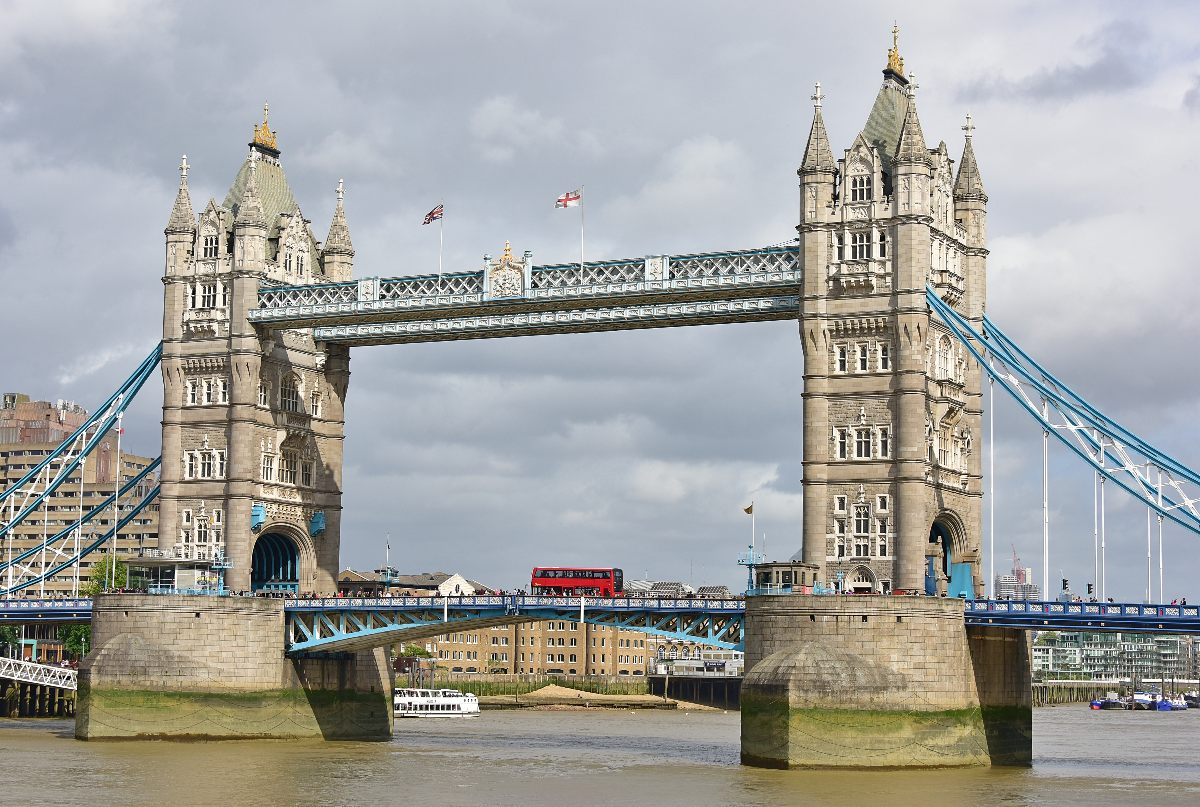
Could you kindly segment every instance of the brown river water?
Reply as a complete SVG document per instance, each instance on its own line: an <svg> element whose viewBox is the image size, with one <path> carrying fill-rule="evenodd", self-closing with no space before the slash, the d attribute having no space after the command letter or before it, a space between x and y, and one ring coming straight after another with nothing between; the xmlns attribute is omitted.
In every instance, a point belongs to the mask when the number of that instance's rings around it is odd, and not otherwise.
<svg viewBox="0 0 1200 807"><path fill-rule="evenodd" d="M583 712L485 711L479 718L400 720L390 743L341 743L265 741L198 743L134 742L86 743L73 740L70 721L0 721L0 805L154 805L438 805L495 805L527 807L574 805L785 805L922 806L1120 805L1157 807L1200 806L1200 709L1177 713L1093 712L1081 705L1036 710L1033 768L870 772L767 771L738 765L739 719L738 713L598 710Z"/></svg>

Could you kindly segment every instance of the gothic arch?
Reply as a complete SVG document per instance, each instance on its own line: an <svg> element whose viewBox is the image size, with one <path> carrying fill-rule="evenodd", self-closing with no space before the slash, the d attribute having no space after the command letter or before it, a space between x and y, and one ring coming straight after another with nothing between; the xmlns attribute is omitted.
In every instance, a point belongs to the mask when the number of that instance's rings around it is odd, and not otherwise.
<svg viewBox="0 0 1200 807"><path fill-rule="evenodd" d="M932 521L929 532L929 548L927 552L926 593L933 594L944 593L948 596L974 598L973 563L968 559L969 547L963 519L954 510L944 509Z"/></svg>
<svg viewBox="0 0 1200 807"><path fill-rule="evenodd" d="M255 590L278 591L303 591L311 589L316 559L315 548L307 532L289 523L276 521L263 525L255 539L251 557L251 588Z"/></svg>
<svg viewBox="0 0 1200 807"><path fill-rule="evenodd" d="M854 568L846 579L845 588L848 592L859 593L876 593L878 586L878 581L876 576L868 566L864 565L859 565Z"/></svg>

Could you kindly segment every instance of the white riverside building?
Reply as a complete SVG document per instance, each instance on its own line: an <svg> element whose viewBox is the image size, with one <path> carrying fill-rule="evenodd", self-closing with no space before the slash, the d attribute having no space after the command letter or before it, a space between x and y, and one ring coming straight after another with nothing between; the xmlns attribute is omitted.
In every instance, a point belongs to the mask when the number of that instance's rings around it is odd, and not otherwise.
<svg viewBox="0 0 1200 807"><path fill-rule="evenodd" d="M1071 678L1079 677L1096 680L1190 680L1200 677L1200 646L1195 637L1188 636L1118 633L1044 632L1037 635L1033 649L1032 668L1035 675L1042 679Z"/></svg>

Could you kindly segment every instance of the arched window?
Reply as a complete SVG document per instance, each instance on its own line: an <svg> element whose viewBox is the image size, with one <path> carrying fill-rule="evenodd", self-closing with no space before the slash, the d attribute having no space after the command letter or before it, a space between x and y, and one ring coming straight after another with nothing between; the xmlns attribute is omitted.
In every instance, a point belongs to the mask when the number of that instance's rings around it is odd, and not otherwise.
<svg viewBox="0 0 1200 807"><path fill-rule="evenodd" d="M281 385L280 396L281 408L286 412L298 412L302 411L301 404L301 399L295 375L288 375L283 380Z"/></svg>

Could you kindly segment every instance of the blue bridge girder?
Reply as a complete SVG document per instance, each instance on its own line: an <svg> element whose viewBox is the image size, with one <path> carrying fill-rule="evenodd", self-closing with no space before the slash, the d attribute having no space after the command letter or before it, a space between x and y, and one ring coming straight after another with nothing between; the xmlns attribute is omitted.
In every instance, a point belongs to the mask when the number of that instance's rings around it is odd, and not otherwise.
<svg viewBox="0 0 1200 807"><path fill-rule="evenodd" d="M290 655L323 652L347 652L431 638L456 631L547 620L582 622L595 625L615 627L727 649L743 650L744 601L740 600L693 599L585 598L581 606L579 598L503 595L499 596L293 599L285 601L287 646Z"/></svg>
<svg viewBox="0 0 1200 807"><path fill-rule="evenodd" d="M318 340L356 345L441 341L540 334L619 330L716 323L798 319L802 276L795 244L755 249L530 267L525 284L517 294L502 296L491 293L487 269L438 275L408 276L295 286L264 286L259 293L259 307L248 312L250 322L272 328L312 328Z"/></svg>
<svg viewBox="0 0 1200 807"><path fill-rule="evenodd" d="M993 600L968 600L966 604L965 617L967 626L1017 628L1044 631L1112 632L1178 634L1200 634L1200 605L1150 604L1086 602L1048 602Z"/></svg>

